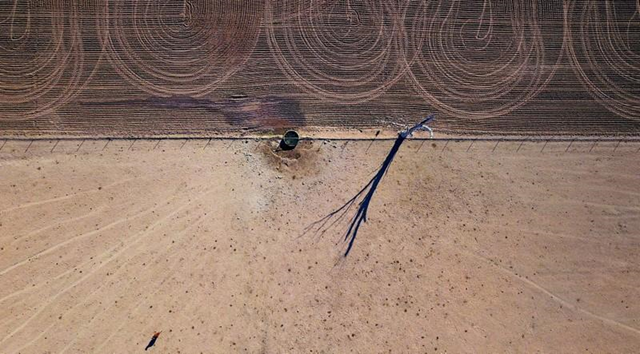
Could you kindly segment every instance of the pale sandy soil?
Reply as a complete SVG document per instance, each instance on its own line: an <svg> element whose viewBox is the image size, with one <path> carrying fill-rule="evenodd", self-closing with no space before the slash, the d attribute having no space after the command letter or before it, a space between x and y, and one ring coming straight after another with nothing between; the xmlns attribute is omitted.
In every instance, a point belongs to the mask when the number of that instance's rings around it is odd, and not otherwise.
<svg viewBox="0 0 640 354"><path fill-rule="evenodd" d="M413 141L403 147L374 198L365 224L348 259L337 262L343 247L335 244L345 229L339 226L317 239L310 235L298 238L304 228L348 199L367 182L386 154L392 142L350 142L314 142L301 147L284 160L270 152L268 143L213 141L205 148L206 141L138 142L132 147L125 141L83 143L61 142L51 154L54 142L37 142L26 151L28 142L8 142L0 154L0 353L141 353L154 331L163 331L150 353L637 353L640 347L640 174L638 144L598 145L575 143L566 153L567 144L524 144L469 143L433 144Z"/></svg>

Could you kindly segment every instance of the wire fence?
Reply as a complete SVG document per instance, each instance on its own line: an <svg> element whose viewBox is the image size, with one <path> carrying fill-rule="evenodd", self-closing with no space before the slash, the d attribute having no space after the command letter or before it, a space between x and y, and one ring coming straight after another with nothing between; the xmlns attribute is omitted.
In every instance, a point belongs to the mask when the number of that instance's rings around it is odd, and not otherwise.
<svg viewBox="0 0 640 354"><path fill-rule="evenodd" d="M410 144L417 144L416 152L422 151L425 145L430 142L433 149L444 151L460 151L469 152L477 150L492 152L508 151L517 153L530 150L562 152L580 151L585 152L640 153L640 137L576 137L572 138L564 137L450 137L430 138L417 137L411 139ZM51 152L69 152L76 153L81 152L88 142L93 144L92 150L106 151L113 143L118 143L120 151L138 151L135 146L145 144L147 150L157 150L163 142L173 143L169 145L163 145L163 149L182 149L193 146L204 150L214 148L212 142L229 142L228 148L238 141L260 143L279 139L275 137L194 137L190 138L178 137L146 138L103 138L99 137L77 138L12 138L0 139L0 152L25 153L36 149ZM365 138L335 138L303 137L300 141L329 142L344 142L343 150L350 143L366 142L370 144L394 141L395 137ZM66 147L61 149L62 144L68 145L72 144L73 148ZM101 146L96 149L96 144ZM8 152L10 144L12 148ZM407 149L412 150L410 145Z"/></svg>

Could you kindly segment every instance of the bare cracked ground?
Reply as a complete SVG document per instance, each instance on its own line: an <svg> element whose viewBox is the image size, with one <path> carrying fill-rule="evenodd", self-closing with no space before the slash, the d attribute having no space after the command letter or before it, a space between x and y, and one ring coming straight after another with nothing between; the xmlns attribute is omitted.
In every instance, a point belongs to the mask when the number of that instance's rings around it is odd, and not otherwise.
<svg viewBox="0 0 640 354"><path fill-rule="evenodd" d="M106 147L100 142L88 142L78 151L75 143L63 142L50 154L53 143L37 142L24 154L27 142L9 142L0 155L0 353L141 353L154 331L163 331L151 353L374 353L549 352L634 353L640 346L640 204L640 169L636 143L615 147L602 144L593 149L583 144L550 144L543 150L535 144L468 145L453 143L446 146L410 142L402 148L373 201L368 218L348 259L337 262L342 246L336 243L345 229L338 227L321 237L299 236L305 227L349 199L371 175L385 155L391 143L319 142L308 143L286 156L272 154L268 142L240 141L189 142L138 142L129 149L129 143L114 141Z"/></svg>

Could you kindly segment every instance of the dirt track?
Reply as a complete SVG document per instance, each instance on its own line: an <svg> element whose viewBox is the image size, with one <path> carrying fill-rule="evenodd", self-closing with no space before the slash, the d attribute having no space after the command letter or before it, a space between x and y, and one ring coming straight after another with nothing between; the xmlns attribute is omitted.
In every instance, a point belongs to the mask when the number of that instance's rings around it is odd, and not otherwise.
<svg viewBox="0 0 640 354"><path fill-rule="evenodd" d="M385 156L391 143L361 143L314 142L297 149L285 159L271 152L267 143L235 141L191 142L170 141L129 143L114 141L103 151L104 143L87 141L77 153L77 144L62 141L51 154L53 143L37 142L24 155L28 142L9 141L0 154L0 353L140 353L155 331L163 331L151 353L294 353L375 353L548 352L635 353L640 345L640 238L640 167L637 163L637 144L621 144L613 155L613 144L548 144L542 153L540 144L488 143L440 145L412 141L403 147L374 198L368 219L349 258L335 265L343 246L334 244L344 230L340 226L318 240L309 236L297 239L304 227L338 206L362 186Z"/></svg>
<svg viewBox="0 0 640 354"><path fill-rule="evenodd" d="M393 122L405 124L431 113L438 114L437 129L454 133L527 134L618 134L637 135L640 129L639 61L640 26L637 0L610 1L588 0L483 1L469 7L459 1L385 0L362 1L356 0L190 0L166 2L147 0L98 0L76 1L47 0L43 1L4 1L0 7L0 135L59 136L155 136L178 135L205 136L215 132L237 132L241 129L268 130L294 126L353 128L385 126Z"/></svg>

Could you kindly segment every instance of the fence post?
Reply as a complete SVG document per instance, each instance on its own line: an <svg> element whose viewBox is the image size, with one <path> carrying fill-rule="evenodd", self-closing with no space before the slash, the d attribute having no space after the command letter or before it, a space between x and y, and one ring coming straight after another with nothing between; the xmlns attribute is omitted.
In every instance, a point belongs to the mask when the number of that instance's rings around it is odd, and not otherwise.
<svg viewBox="0 0 640 354"><path fill-rule="evenodd" d="M76 151L76 153L78 152L83 145L86 139L83 139L79 145Z"/></svg>
<svg viewBox="0 0 640 354"><path fill-rule="evenodd" d="M548 140L545 140L545 142L540 152L543 152L546 147L548 143Z"/></svg>

